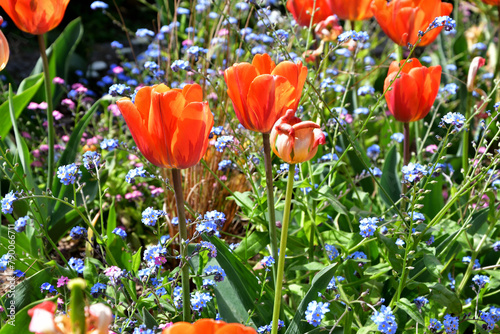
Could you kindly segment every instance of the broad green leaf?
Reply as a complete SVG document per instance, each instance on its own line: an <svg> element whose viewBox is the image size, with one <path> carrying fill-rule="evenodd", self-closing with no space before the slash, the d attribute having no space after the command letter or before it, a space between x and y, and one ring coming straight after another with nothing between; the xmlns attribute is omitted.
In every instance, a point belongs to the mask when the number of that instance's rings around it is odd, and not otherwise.
<svg viewBox="0 0 500 334"><path fill-rule="evenodd" d="M425 266L429 272L430 273L436 278L440 279L441 277L441 271L443 268L443 266L440 262L435 256L427 254L423 255L423 259Z"/></svg>
<svg viewBox="0 0 500 334"><path fill-rule="evenodd" d="M312 262L308 263L299 265L296 265L292 267L287 269L287 271L289 270L293 270L312 271L318 271L326 267L325 266L325 265L321 263L317 262Z"/></svg>
<svg viewBox="0 0 500 334"><path fill-rule="evenodd" d="M95 284L98 277L97 268L102 268L102 265L99 260L90 257L86 257L85 259L84 266L83 276L85 279L90 285L91 286Z"/></svg>
<svg viewBox="0 0 500 334"><path fill-rule="evenodd" d="M323 186L322 188L317 191L316 190L312 190L309 194L309 195L312 199L320 201L321 200L327 200L335 211L341 214L348 216L348 211L344 205L338 200L336 195L331 188L327 186Z"/></svg>
<svg viewBox="0 0 500 334"><path fill-rule="evenodd" d="M13 97L13 109L15 112L15 119L17 119L32 99L42 84L43 82L43 78L41 74L39 74L34 76L24 79L20 86L22 86L25 81L29 80L30 82L36 79L36 83L30 87L14 96ZM12 127L12 122L9 116L9 107L10 105L8 101L5 101L0 107L0 115L3 115L0 118L0 135L2 139L7 136Z"/></svg>
<svg viewBox="0 0 500 334"><path fill-rule="evenodd" d="M402 193L401 188L401 180L398 175L397 170L399 159L396 145L393 145L387 154L383 165L382 174L380 184L383 190L379 188L378 192L383 201L386 203L387 207L392 207L394 203L398 201Z"/></svg>
<svg viewBox="0 0 500 334"><path fill-rule="evenodd" d="M370 266L364 271L364 274L368 276L379 276L391 270L392 268L389 263L383 262L385 263L380 263L376 265Z"/></svg>
<svg viewBox="0 0 500 334"><path fill-rule="evenodd" d="M266 293L259 297L262 287L259 283L254 273L250 272L240 261L218 238L203 236L204 239L209 241L216 246L218 253L217 257L209 262L209 265L217 264L225 270L226 278L215 287L215 292L220 313L221 318L227 322L233 322L246 323L248 319L251 325L263 326L270 323L273 309L272 293L270 289L266 287ZM255 311L249 320L249 312Z"/></svg>
<svg viewBox="0 0 500 334"><path fill-rule="evenodd" d="M481 234L479 235L483 235L486 233L487 227L483 224L487 223L489 211L489 209L483 209L474 213L473 212L471 225L469 229L467 229L467 233L471 235L475 235L477 233Z"/></svg>
<svg viewBox="0 0 500 334"><path fill-rule="evenodd" d="M112 234L113 231L116 227L116 211L115 207L114 202L113 202L109 210L106 228L107 241L106 242L108 246L114 241L117 236L113 232Z"/></svg>
<svg viewBox="0 0 500 334"><path fill-rule="evenodd" d="M234 250L234 254L235 254L242 259L247 260L251 258L257 254L268 245L270 241L269 237L269 233L265 232L259 232L255 231L240 242L240 246Z"/></svg>
<svg viewBox="0 0 500 334"><path fill-rule="evenodd" d="M140 247L136 253L132 256L132 271L135 273L139 270L141 262L141 255L142 247Z"/></svg>
<svg viewBox="0 0 500 334"><path fill-rule="evenodd" d="M425 323L423 318L421 314L417 311L415 304L411 304L409 300L405 298L401 298L397 303L397 306L409 315L410 317L421 325L424 326Z"/></svg>
<svg viewBox="0 0 500 334"><path fill-rule="evenodd" d="M291 322L288 326L285 334L306 333L308 329L311 330L313 325L309 325L305 320L305 313L307 309L308 303L314 300L318 300L318 293L326 288L334 275L336 271L337 267L337 263L328 266L315 275L312 282L309 290L304 298L298 307L294 317Z"/></svg>
<svg viewBox="0 0 500 334"><path fill-rule="evenodd" d="M455 293L451 291L441 284L437 283L436 284L430 283L426 283L430 290L431 290L431 294L429 295L429 299L432 300L438 304L447 307L447 313L462 314L462 304L459 299Z"/></svg>
<svg viewBox="0 0 500 334"><path fill-rule="evenodd" d="M393 269L400 273L402 272L403 265L402 260L397 258L395 254L399 254L402 258L403 256L403 250L399 249L395 243L395 241L381 234L378 234L379 241L380 239L389 251L388 257Z"/></svg>
<svg viewBox="0 0 500 334"><path fill-rule="evenodd" d="M142 310L142 312L144 320L144 324L145 324L147 328L153 328L153 327L157 328L158 326L158 324L154 318L146 308L147 307L143 307Z"/></svg>
<svg viewBox="0 0 500 334"><path fill-rule="evenodd" d="M426 190L430 190L430 192L426 193L422 202L423 208L421 209L421 213L425 214L428 219L433 219L436 215L441 209L444 205L444 198L442 193L444 181L443 176L438 177L434 178L435 183L429 183L426 188Z"/></svg>

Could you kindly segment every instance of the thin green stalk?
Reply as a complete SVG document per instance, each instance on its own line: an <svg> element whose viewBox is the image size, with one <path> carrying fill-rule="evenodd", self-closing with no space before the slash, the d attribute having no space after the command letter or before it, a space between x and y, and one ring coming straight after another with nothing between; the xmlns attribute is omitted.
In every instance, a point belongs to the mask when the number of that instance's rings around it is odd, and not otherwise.
<svg viewBox="0 0 500 334"><path fill-rule="evenodd" d="M404 165L408 165L408 164L410 160L410 142L411 144L410 137L410 131L409 124L410 123L406 122L404 124Z"/></svg>
<svg viewBox="0 0 500 334"><path fill-rule="evenodd" d="M189 270L189 266L187 260L187 245L188 239L184 203L184 199L182 185L182 180L181 171L178 169L172 169L172 180L175 194L179 227L179 233L180 239L179 243L182 262L181 279L183 307L183 321L189 322L191 317L190 302Z"/></svg>
<svg viewBox="0 0 500 334"><path fill-rule="evenodd" d="M496 77L500 77L500 46L498 43L497 45L497 59L495 67L494 76ZM498 12L499 26L500 24L500 3L497 7ZM498 31L498 37L500 40L500 28Z"/></svg>
<svg viewBox="0 0 500 334"><path fill-rule="evenodd" d="M462 162L463 174L465 180L465 176L468 174L469 164L468 156L469 154L469 134L470 132L465 129L464 128L463 135L463 139L462 146L463 144L462 150L463 148L462 155ZM468 121L469 119L471 114L472 102L472 93L469 93L467 99L467 106L465 112L465 117Z"/></svg>
<svg viewBox="0 0 500 334"><path fill-rule="evenodd" d="M423 146L423 144L422 142L419 146L419 140L420 138L419 131L420 133L419 124L417 120L415 123L414 121L415 139L416 154L418 162L422 162L423 161L422 157L422 153L421 150Z"/></svg>
<svg viewBox="0 0 500 334"><path fill-rule="evenodd" d="M51 89L51 82L49 70L49 65L47 56L46 51L46 46L45 41L43 33L42 35L38 35L39 48L41 56L43 67L44 78L45 94L47 106L48 137L48 163L47 188L51 188L54 175L54 139L55 133L54 128L54 124L52 112L53 112L53 107Z"/></svg>
<svg viewBox="0 0 500 334"><path fill-rule="evenodd" d="M274 259L278 259L277 234L275 212L273 177L272 164L271 157L270 134L263 133L264 158L266 177L267 198L269 217L269 229L271 249L272 255ZM277 277L274 277L274 280L277 281ZM276 270L276 263L274 266Z"/></svg>
<svg viewBox="0 0 500 334"><path fill-rule="evenodd" d="M276 283L274 303L271 334L277 334L278 330L278 322L280 313L282 297L282 287L284 272L285 258L288 230L290 219L290 211L295 170L295 164L290 164L289 168L287 185L284 212L284 216L282 224L280 247L280 252L278 260L277 278Z"/></svg>
<svg viewBox="0 0 500 334"><path fill-rule="evenodd" d="M397 48L397 61L399 62L404 59L404 56L403 47L398 45Z"/></svg>

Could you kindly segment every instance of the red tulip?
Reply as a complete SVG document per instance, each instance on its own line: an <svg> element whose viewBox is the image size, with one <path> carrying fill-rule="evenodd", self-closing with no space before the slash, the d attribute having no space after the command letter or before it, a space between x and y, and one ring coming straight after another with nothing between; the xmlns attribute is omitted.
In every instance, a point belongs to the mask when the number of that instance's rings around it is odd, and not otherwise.
<svg viewBox="0 0 500 334"><path fill-rule="evenodd" d="M25 32L35 35L41 35L53 29L60 24L65 12L67 6L70 0L1 0L0 5L10 17L19 29Z"/></svg>
<svg viewBox="0 0 500 334"><path fill-rule="evenodd" d="M309 26L311 23L311 16L314 11L314 16L312 22L313 25L316 24L332 15L332 12L328 3L328 0L288 0L286 6L288 10L293 16L299 25L304 26Z"/></svg>
<svg viewBox="0 0 500 334"><path fill-rule="evenodd" d="M256 334L256 332L253 328L249 327L239 324L228 324L222 321L218 321L211 319L201 319L193 324L182 322L177 323L165 329L161 334Z"/></svg>
<svg viewBox="0 0 500 334"><path fill-rule="evenodd" d="M389 87L391 81L396 78L391 87L391 90L387 92L385 96L389 110L396 120L403 122L410 122L417 121L425 117L429 112L434 102L439 90L442 69L441 66L425 67L416 58L412 58L403 68L398 79L396 77L400 66L404 61L399 62L395 61L390 65L388 74L385 80L384 91Z"/></svg>
<svg viewBox="0 0 500 334"><path fill-rule="evenodd" d="M128 126L139 149L146 158L153 164L160 167L184 169L196 165L204 155L208 146L210 132L214 122L213 117L207 102L202 102L203 95L201 87L197 84L187 85L182 89L171 89L164 84L142 87L137 93L133 103L128 97L120 99L117 104Z"/></svg>
<svg viewBox="0 0 500 334"><path fill-rule="evenodd" d="M373 13L371 7L372 0L329 0L330 7L333 13L341 19L345 20L358 21L368 19L372 17Z"/></svg>
<svg viewBox="0 0 500 334"><path fill-rule="evenodd" d="M277 121L272 130L270 139L273 150L280 158L290 164L294 164L304 162L313 158L318 150L318 146L325 143L325 136L318 124L310 121L301 121L301 119L295 116L295 110L289 109L286 114Z"/></svg>
<svg viewBox="0 0 500 334"><path fill-rule="evenodd" d="M375 17L385 34L397 44L401 46L407 46L408 43L415 44L419 37L418 35L419 31L425 31L437 16L447 16L453 11L453 5L449 3L442 3L441 0L393 0L389 2L386 0L374 0L371 6ZM428 32L423 36L419 46L425 46L433 42L441 31L443 27L439 27Z"/></svg>
<svg viewBox="0 0 500 334"><path fill-rule="evenodd" d="M235 64L226 70L224 76L228 88L227 92L232 101L236 115L242 125L249 130L265 133L270 133L275 122L290 108L296 110L298 106L303 88L307 75L307 68L300 63L296 64L289 61L280 62L277 67L268 54L258 55L254 57L252 64L246 63Z"/></svg>

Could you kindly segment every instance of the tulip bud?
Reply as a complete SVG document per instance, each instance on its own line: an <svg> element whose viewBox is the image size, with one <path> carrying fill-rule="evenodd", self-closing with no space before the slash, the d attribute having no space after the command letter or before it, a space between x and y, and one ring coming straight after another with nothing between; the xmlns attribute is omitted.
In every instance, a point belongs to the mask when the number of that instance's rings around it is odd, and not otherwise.
<svg viewBox="0 0 500 334"><path fill-rule="evenodd" d="M0 33L0 71L4 69L8 62L10 53L9 48L8 42L5 36L1 30ZM0 24L2 24L3 23L3 19L0 15Z"/></svg>
<svg viewBox="0 0 500 334"><path fill-rule="evenodd" d="M56 306L53 302L49 301L45 301L38 305L28 311L28 315L32 317L31 321L29 325L29 331L35 333L50 334L54 334L58 332L55 325L54 318L54 314Z"/></svg>
<svg viewBox="0 0 500 334"><path fill-rule="evenodd" d="M271 142L273 150L280 158L290 164L300 163L312 159L318 150L318 145L325 143L325 135L321 130L319 125L310 121L301 121L300 118L294 116L294 110L289 109L284 116L279 119L275 124L271 132Z"/></svg>
<svg viewBox="0 0 500 334"><path fill-rule="evenodd" d="M470 66L468 74L467 83L467 88L470 93L474 90L474 83L477 72L479 68L485 65L485 59L481 57L478 56L473 59Z"/></svg>
<svg viewBox="0 0 500 334"><path fill-rule="evenodd" d="M113 315L111 309L107 306L101 303L97 303L90 306L88 310L89 312L89 328L95 327L98 331L92 332L98 334L108 334L108 326L112 323L113 319Z"/></svg>
<svg viewBox="0 0 500 334"><path fill-rule="evenodd" d="M343 30L342 26L339 23L339 18L335 15L333 15L318 23L315 29L315 34L324 41L335 41L340 34L342 34Z"/></svg>

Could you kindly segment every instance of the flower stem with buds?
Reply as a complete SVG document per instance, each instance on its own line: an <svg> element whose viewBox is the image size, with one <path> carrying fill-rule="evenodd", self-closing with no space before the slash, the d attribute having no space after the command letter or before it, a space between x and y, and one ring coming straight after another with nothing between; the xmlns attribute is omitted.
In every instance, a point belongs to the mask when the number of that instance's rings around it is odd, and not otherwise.
<svg viewBox="0 0 500 334"><path fill-rule="evenodd" d="M190 305L189 267L187 260L187 243L188 239L185 213L181 171L174 168L172 171L172 180L175 194L177 211L179 230L179 235L180 239L179 243L182 267L181 272L182 297L183 305L183 321L190 322L191 318Z"/></svg>

